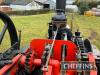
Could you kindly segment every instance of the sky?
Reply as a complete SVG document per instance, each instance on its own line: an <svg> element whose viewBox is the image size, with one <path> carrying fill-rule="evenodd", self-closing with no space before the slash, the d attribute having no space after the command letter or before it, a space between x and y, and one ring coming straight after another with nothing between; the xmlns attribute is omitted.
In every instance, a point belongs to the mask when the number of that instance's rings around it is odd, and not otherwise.
<svg viewBox="0 0 100 75"><path fill-rule="evenodd" d="M55 2L56 2L56 0L52 0Z"/></svg>

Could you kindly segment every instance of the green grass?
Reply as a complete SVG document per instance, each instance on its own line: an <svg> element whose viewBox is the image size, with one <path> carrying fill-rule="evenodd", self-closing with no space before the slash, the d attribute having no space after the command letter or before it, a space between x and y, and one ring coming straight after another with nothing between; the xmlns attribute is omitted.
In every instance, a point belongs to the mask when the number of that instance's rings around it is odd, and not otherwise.
<svg viewBox="0 0 100 75"><path fill-rule="evenodd" d="M49 20L50 22L50 18L52 14L43 14L41 15L26 16L16 16L18 17L14 16L16 17L12 17L12 19L14 23L16 26L17 30L22 30L22 46L23 46L30 43L31 40L37 38L46 38L47 31Z"/></svg>
<svg viewBox="0 0 100 75"><path fill-rule="evenodd" d="M49 22L52 15L53 14L44 14L40 15L36 15L24 16L11 16L11 18L13 21L18 32L20 29L22 32L22 38L21 43L22 47L29 44L32 39L35 38L33 39L38 38L46 38L47 31L48 25L47 25ZM5 50L8 46L10 43L8 42L9 38L7 37L8 35L7 33L6 35L1 46L0 47L1 50ZM0 32L2 29L3 25L4 24L0 22Z"/></svg>
<svg viewBox="0 0 100 75"><path fill-rule="evenodd" d="M31 40L37 38L46 38L47 34L48 25L47 25L50 21L52 16L54 15L52 14L41 14L43 15L38 15L22 16L11 16L11 18L13 21L17 30L18 32L18 30L22 30L22 38L21 43L22 47L30 43ZM100 39L99 40L100 35L100 31L99 33L100 29L100 24L99 26L100 22L100 17L89 17L77 15L75 15L75 16L74 20L75 18L73 30L74 32L77 28L79 26L81 33L82 31L82 36L85 38L90 38L90 39L92 42L93 43L100 49L100 43L99 45ZM2 41L6 44L4 44L0 47L0 49L4 48L5 50L5 46L7 46L8 45L5 45L9 42L7 37L6 36L4 41ZM70 23L71 18L69 14L68 18L68 22L70 25ZM1 21L0 24L2 24ZM93 35L90 34L94 33L93 34ZM8 36L8 35L9 34L5 35ZM1 29L1 25L0 27ZM5 41L6 39L6 43Z"/></svg>
<svg viewBox="0 0 100 75"><path fill-rule="evenodd" d="M83 37L86 38L90 39L91 43L94 44L100 49L100 17L94 17L96 16L89 17L81 15L75 15L74 20L74 22L73 31L77 30L75 29L79 27L79 29L81 32Z"/></svg>

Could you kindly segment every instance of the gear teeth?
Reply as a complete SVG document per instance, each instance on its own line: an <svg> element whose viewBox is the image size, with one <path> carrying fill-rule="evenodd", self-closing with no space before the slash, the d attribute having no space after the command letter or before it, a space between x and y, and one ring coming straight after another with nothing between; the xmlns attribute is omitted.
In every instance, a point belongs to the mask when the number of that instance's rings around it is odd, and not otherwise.
<svg viewBox="0 0 100 75"><path fill-rule="evenodd" d="M17 75L27 75L25 70L23 69L24 70L20 69L19 69L16 74Z"/></svg>
<svg viewBox="0 0 100 75"><path fill-rule="evenodd" d="M29 52L26 56L25 69L25 70L29 75L30 73L30 64L29 64L32 52Z"/></svg>
<svg viewBox="0 0 100 75"><path fill-rule="evenodd" d="M83 44L82 38L78 38L77 40L79 45L79 48L82 53L86 52L85 51L84 42Z"/></svg>

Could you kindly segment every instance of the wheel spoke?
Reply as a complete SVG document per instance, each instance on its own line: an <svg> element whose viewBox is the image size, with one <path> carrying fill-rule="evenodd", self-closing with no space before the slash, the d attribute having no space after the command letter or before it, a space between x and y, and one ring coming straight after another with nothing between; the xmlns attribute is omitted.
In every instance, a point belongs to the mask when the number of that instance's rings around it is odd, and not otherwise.
<svg viewBox="0 0 100 75"><path fill-rule="evenodd" d="M0 35L0 46L1 44L3 39L7 28L7 24L5 25L4 26L4 27Z"/></svg>

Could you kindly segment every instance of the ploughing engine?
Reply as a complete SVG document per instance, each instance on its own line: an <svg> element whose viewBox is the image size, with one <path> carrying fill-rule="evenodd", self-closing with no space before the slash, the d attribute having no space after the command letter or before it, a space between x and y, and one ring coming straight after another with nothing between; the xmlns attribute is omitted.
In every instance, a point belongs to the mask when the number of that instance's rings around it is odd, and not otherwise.
<svg viewBox="0 0 100 75"><path fill-rule="evenodd" d="M20 36L19 39L14 25L10 18L5 14L1 12L0 11L0 16L1 20L5 23L4 27L0 35L0 46L2 43L2 41L5 34L6 30L8 30L10 36L11 44L11 48L10 48L6 51L5 52L0 54L0 75L100 75L100 56L95 56L93 53L93 49L89 40L87 39L83 39L81 36L81 32L77 31L76 31L74 35L69 28L67 26L67 19L65 13L66 0L56 0L56 15L52 17L52 19L48 27L48 38L46 39L33 39L30 43L30 44L29 48L25 49L20 49ZM76 68L72 69L73 67L69 67L71 68L69 69L67 64L71 64L69 65L73 64L74 62L74 66L75 68L75 65L80 63L80 65L84 63L85 63L85 65L88 64L92 63L92 68L89 67L84 69L83 67L84 65L82 65L81 68ZM66 64L67 65L67 69L66 66ZM65 62L65 66L64 64ZM21 34L20 35L21 37ZM66 71L65 69L66 68Z"/></svg>

